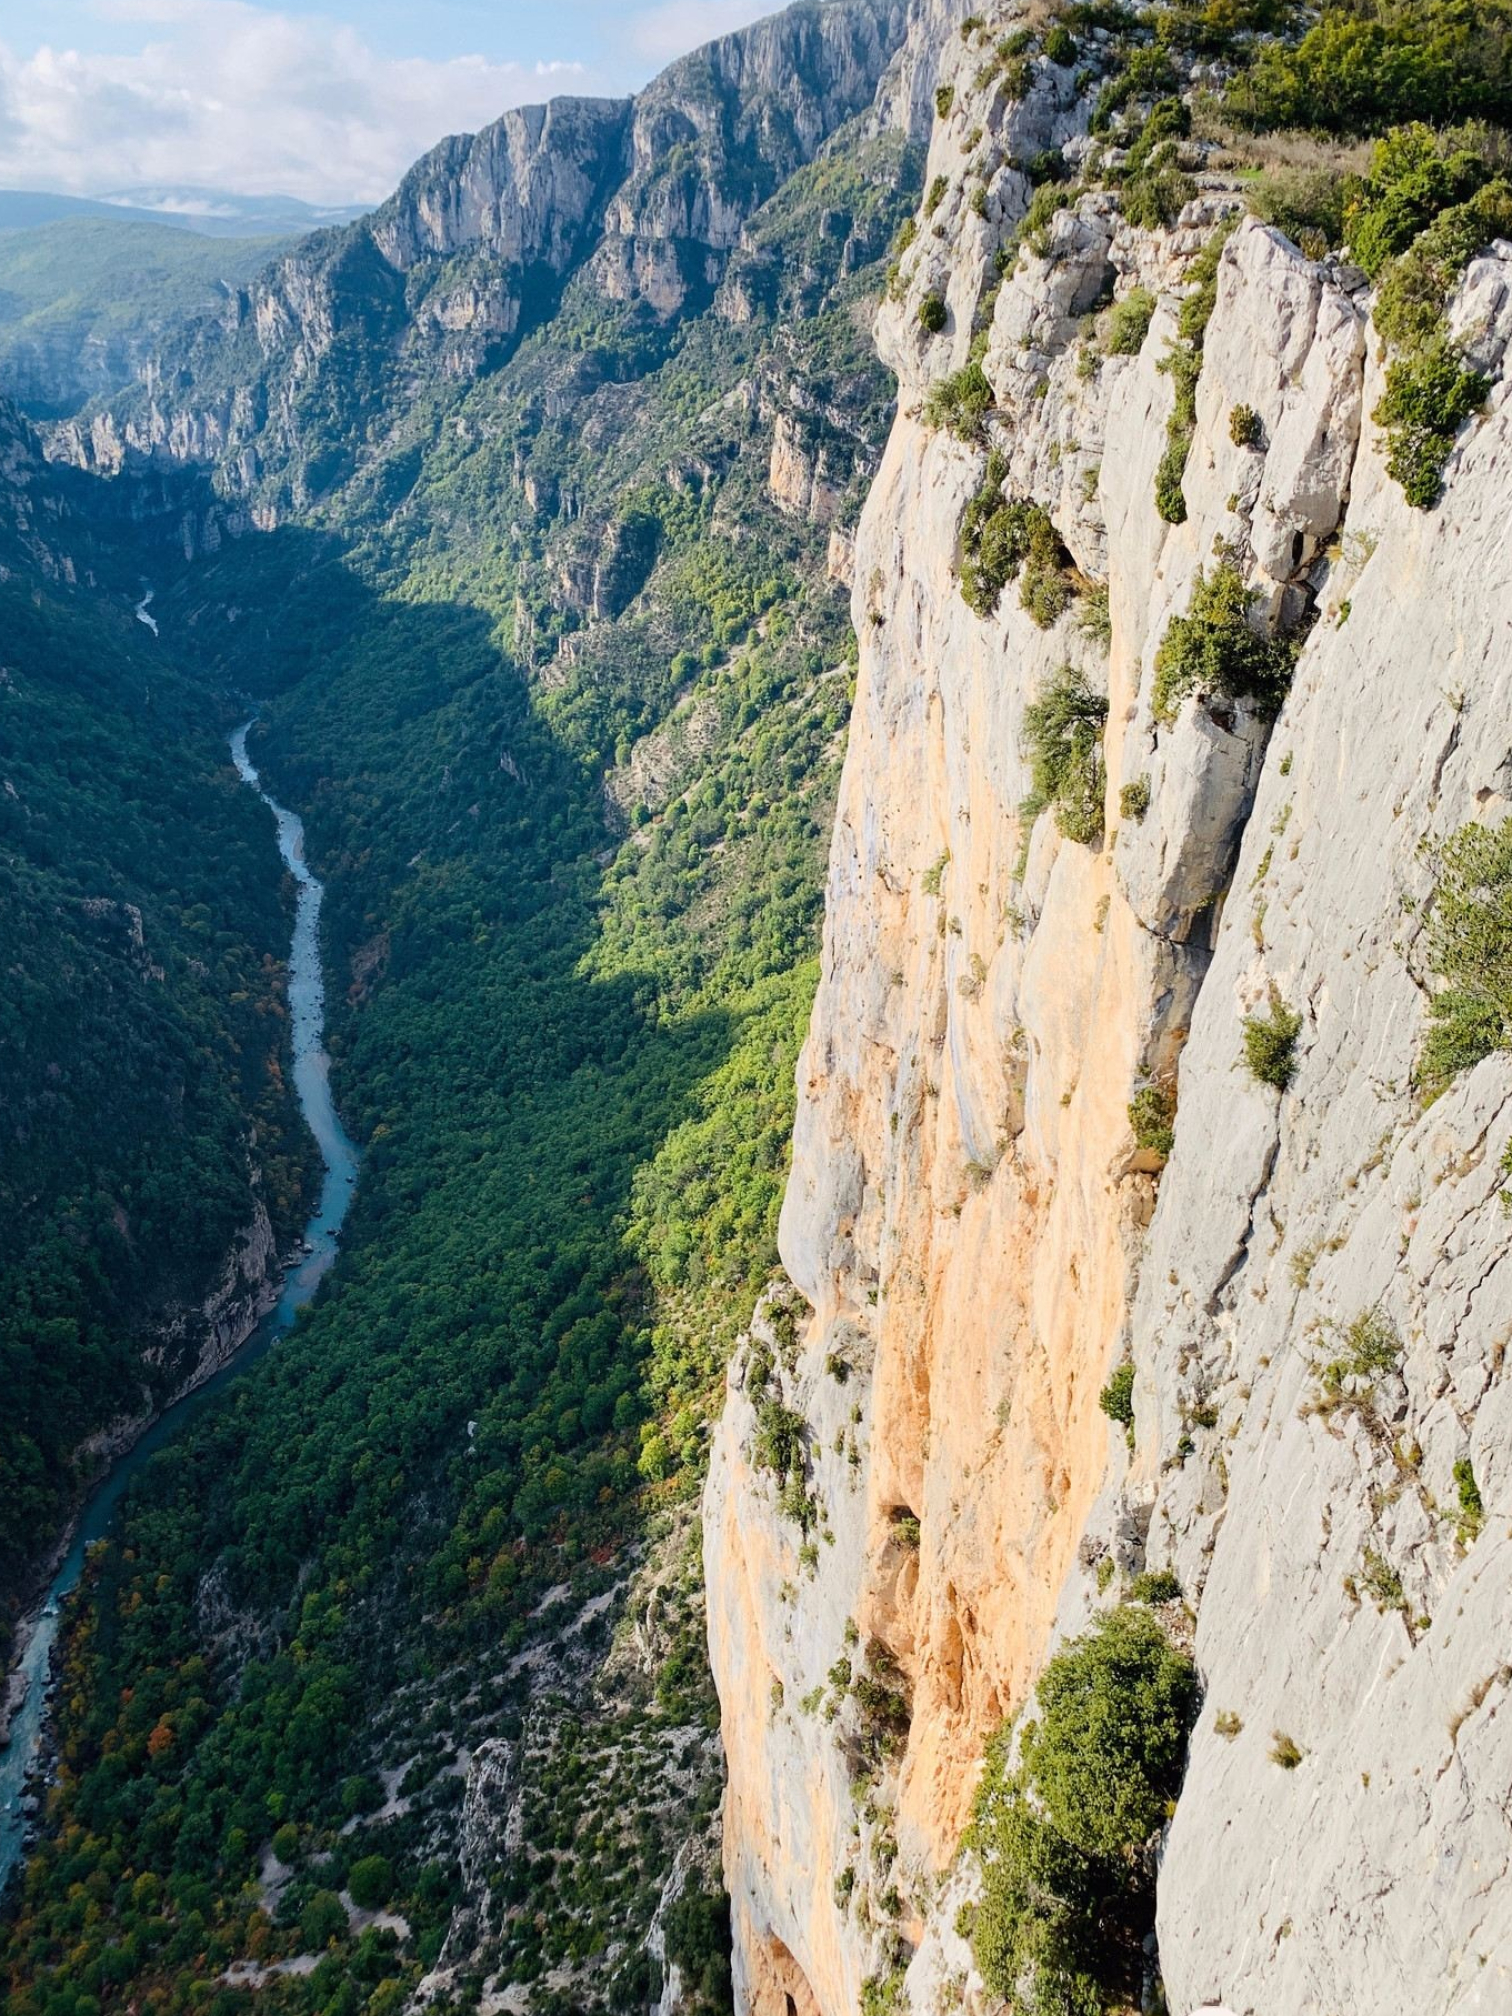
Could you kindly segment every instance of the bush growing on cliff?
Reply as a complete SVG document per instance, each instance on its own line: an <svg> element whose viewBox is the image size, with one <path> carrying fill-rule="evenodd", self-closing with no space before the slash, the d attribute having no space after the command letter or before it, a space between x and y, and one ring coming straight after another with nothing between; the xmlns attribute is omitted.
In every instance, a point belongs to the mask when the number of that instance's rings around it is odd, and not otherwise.
<svg viewBox="0 0 1512 2016"><path fill-rule="evenodd" d="M802 1471L805 1424L803 1417L774 1398L763 1398L758 1406L752 1457L756 1468L773 1472L780 1486L786 1483L791 1473Z"/></svg>
<svg viewBox="0 0 1512 2016"><path fill-rule="evenodd" d="M1289 1008L1273 987L1268 1010L1263 1014L1250 1014L1243 1021L1243 1039L1245 1060L1251 1075L1257 1081L1283 1091L1290 1086L1297 1068L1295 1050L1302 1023L1302 1014Z"/></svg>
<svg viewBox="0 0 1512 2016"><path fill-rule="evenodd" d="M1004 586L1018 576L1029 549L1031 526L1029 505L1004 499L1001 486L1005 465L996 455L989 461L986 482L968 506L963 526L962 593L969 606L984 619L996 613Z"/></svg>
<svg viewBox="0 0 1512 2016"><path fill-rule="evenodd" d="M1135 1577L1129 1589L1129 1600L1138 1604L1157 1606L1181 1600L1183 1595L1182 1584L1173 1570L1168 1568L1146 1571Z"/></svg>
<svg viewBox="0 0 1512 2016"><path fill-rule="evenodd" d="M1020 602L1040 628L1050 628L1076 596L1070 560L1048 513L1034 502L1005 496L1006 459L995 450L989 457L981 487L969 503L962 522L960 575L963 597L974 612L985 619L996 614L1005 585L1021 576Z"/></svg>
<svg viewBox="0 0 1512 2016"><path fill-rule="evenodd" d="M1459 1508L1456 1523L1458 1542L1463 1547L1468 1547L1478 1538L1484 1524L1484 1504L1471 1459L1467 1457L1457 1460L1452 1468Z"/></svg>
<svg viewBox="0 0 1512 2016"><path fill-rule="evenodd" d="M1196 191L1196 184L1180 168L1180 143L1191 131L1191 113L1180 97L1167 97L1156 102L1128 149L1121 175L1120 204L1127 222L1139 228L1152 229L1170 226Z"/></svg>
<svg viewBox="0 0 1512 2016"><path fill-rule="evenodd" d="M990 1991L1004 1998L1016 2016L1036 2016L1041 2009L1071 2016L1100 2016L1109 2007L1108 1976L1115 1972L1115 1952L1099 1940L1103 1922L1101 1874L1042 1818L1021 1781L1016 1776L1001 1783L979 1803L976 1829L984 1864L984 1893L969 1920L974 1959ZM1132 1944L1133 1927L1120 1926L1120 1947ZM1132 1982L1133 1966L1125 1951L1121 1972Z"/></svg>
<svg viewBox="0 0 1512 2016"><path fill-rule="evenodd" d="M1429 1027L1418 1072L1419 1083L1430 1096L1437 1096L1461 1073L1496 1051L1512 1048L1512 821L1491 827L1471 822L1445 842L1437 860L1438 881L1428 928L1428 964L1442 985L1429 1004Z"/></svg>
<svg viewBox="0 0 1512 2016"><path fill-rule="evenodd" d="M1394 349L1407 351L1429 347L1442 338L1444 310L1470 259L1494 240L1512 236L1512 184L1500 176L1477 190L1468 200L1442 210L1382 272L1372 316L1383 340Z"/></svg>
<svg viewBox="0 0 1512 2016"><path fill-rule="evenodd" d="M1121 300L1115 303L1108 314L1106 347L1110 355L1136 356L1142 347L1157 305L1155 294L1144 287L1135 287Z"/></svg>
<svg viewBox="0 0 1512 2016"><path fill-rule="evenodd" d="M1141 1087L1128 1106L1128 1117L1137 1146L1144 1152L1156 1154L1163 1160L1169 1157L1174 1143L1175 1103L1168 1089L1152 1084Z"/></svg>
<svg viewBox="0 0 1512 2016"><path fill-rule="evenodd" d="M1317 1366L1318 1389L1312 1405L1317 1412L1328 1414L1344 1408L1355 1408L1370 1414L1375 1382L1399 1368L1403 1353L1402 1342L1388 1316L1377 1307L1361 1310L1346 1328L1327 1323L1324 1328L1339 1338L1335 1355Z"/></svg>
<svg viewBox="0 0 1512 2016"><path fill-rule="evenodd" d="M1135 1377L1135 1369L1132 1361L1125 1361L1115 1368L1099 1396L1099 1406L1109 1419L1131 1430L1134 1422L1133 1396Z"/></svg>
<svg viewBox="0 0 1512 2016"><path fill-rule="evenodd" d="M1125 220L1135 227L1148 230L1166 229L1174 225L1183 208L1198 193L1195 181L1171 162L1158 162L1152 168L1128 181L1121 190L1120 200Z"/></svg>
<svg viewBox="0 0 1512 2016"><path fill-rule="evenodd" d="M1189 275L1194 287L1182 303L1178 324L1179 341L1171 345L1159 368L1171 375L1175 392L1173 409L1167 423L1167 444L1156 474L1156 508L1166 523L1184 524L1187 510L1181 483L1196 427L1196 390L1201 372L1206 329L1216 306L1218 269L1224 247L1238 220L1230 216L1216 228L1192 264Z"/></svg>
<svg viewBox="0 0 1512 2016"><path fill-rule="evenodd" d="M1298 648L1296 640L1264 635L1250 623L1252 597L1234 560L1226 556L1209 572L1199 571L1188 613L1172 618L1155 656L1152 707L1157 722L1173 724L1182 702L1192 693L1251 699L1266 713L1277 712L1289 684Z"/></svg>
<svg viewBox="0 0 1512 2016"><path fill-rule="evenodd" d="M1371 416L1387 434L1389 471L1416 507L1430 509L1442 494L1443 472L1459 428L1484 402L1490 386L1467 362L1446 325L1447 302L1472 257L1487 244L1512 232L1512 183L1502 171L1509 163L1508 137L1479 127L1441 135L1421 122L1391 131L1375 146L1368 175L1357 185L1349 201L1346 228L1351 254L1379 285L1372 316L1390 355L1386 392Z"/></svg>
<svg viewBox="0 0 1512 2016"><path fill-rule="evenodd" d="M905 1748L911 1723L911 1705L905 1676L897 1659L882 1641L874 1637L867 1642L864 1663L858 1664L850 1680L849 1692L856 1709L854 1723L844 1742L848 1772L853 1786L872 1781Z"/></svg>
<svg viewBox="0 0 1512 2016"><path fill-rule="evenodd" d="M1102 839L1105 778L1103 740L1109 702L1093 690L1075 666L1062 666L1025 712L1024 740L1031 767L1031 794L1023 809L1032 818L1039 810L1053 807L1058 830L1068 839L1094 847Z"/></svg>
<svg viewBox="0 0 1512 2016"><path fill-rule="evenodd" d="M1190 1661L1170 1644L1157 1622L1135 1609L1117 1609L1051 1660L1037 1687L1038 1720L1025 1726L1021 1746L1024 1771L1051 1824L1083 1853L1113 1859L1130 1854L1162 1828L1179 1789L1187 1736L1197 1703L1196 1673Z"/></svg>
<svg viewBox="0 0 1512 2016"><path fill-rule="evenodd" d="M1082 185L1066 180L1044 182L1036 187L1034 195L1010 242L1010 254L1025 245L1036 257L1045 258L1049 249L1049 226L1059 211L1070 206L1082 193Z"/></svg>
<svg viewBox="0 0 1512 2016"><path fill-rule="evenodd" d="M1387 433L1389 471L1414 506L1431 509L1442 493L1443 471L1460 426L1483 404L1490 386L1467 362L1448 331L1445 310L1469 261L1487 244L1512 232L1512 183L1503 171L1509 164L1509 138L1481 126L1441 134L1422 122L1388 132L1374 147L1368 174L1349 191L1344 228L1352 256L1379 285L1372 316L1390 355L1386 391L1371 416Z"/></svg>
<svg viewBox="0 0 1512 2016"><path fill-rule="evenodd" d="M1440 341L1422 354L1394 361L1388 368L1385 393L1371 416L1386 431L1388 443L1387 471L1401 486L1408 502L1426 511L1438 502L1443 490L1443 472L1461 424L1484 405L1491 386L1484 376L1466 367L1451 345Z"/></svg>
<svg viewBox="0 0 1512 2016"><path fill-rule="evenodd" d="M979 360L974 357L961 369L932 385L925 404L925 420L930 426L946 428L960 439L972 442L981 439L985 419L995 403L992 388Z"/></svg>
<svg viewBox="0 0 1512 2016"><path fill-rule="evenodd" d="M1109 588L1105 583L1089 587L1081 598L1077 619L1077 626L1081 634L1097 647L1102 655L1107 656L1111 651L1113 631Z"/></svg>
<svg viewBox="0 0 1512 2016"><path fill-rule="evenodd" d="M1141 775L1122 787L1120 793L1120 810L1121 816L1137 824L1142 822L1148 812L1151 802L1151 784L1147 775Z"/></svg>
<svg viewBox="0 0 1512 2016"><path fill-rule="evenodd" d="M983 1866L983 1895L970 1926L974 1953L987 1985L1019 2011L1096 2016L1138 1998L1144 1964L1143 1942L1153 1923L1153 1870L1147 1848L1175 1805L1198 1694L1195 1670L1146 1609L1122 1605L1052 1658L1036 1689L1036 1717L1024 1725L1016 1767L1007 1728L992 1741L970 1835Z"/></svg>
<svg viewBox="0 0 1512 2016"><path fill-rule="evenodd" d="M921 328L928 334L937 334L945 329L947 318L947 305L940 295L932 293L925 296L919 304L918 319Z"/></svg>
<svg viewBox="0 0 1512 2016"><path fill-rule="evenodd" d="M1196 387L1200 373L1200 357L1189 350L1172 346L1157 367L1172 377L1176 398L1167 425L1167 443L1156 472L1155 497L1158 515L1169 524L1184 524L1187 510L1182 483L1196 424Z"/></svg>
<svg viewBox="0 0 1512 2016"><path fill-rule="evenodd" d="M905 1987L906 1954L898 1954L885 1969L868 1975L862 1982L860 1992L860 2016L903 2016L909 2005Z"/></svg>
<svg viewBox="0 0 1512 2016"><path fill-rule="evenodd" d="M1039 628L1049 630L1076 599L1076 587L1072 577L1070 559L1047 512L1030 506L1030 546L1020 586L1020 604Z"/></svg>
<svg viewBox="0 0 1512 2016"><path fill-rule="evenodd" d="M903 258L917 239L918 227L916 218L910 215L905 217L898 227L890 251L889 264L885 275L884 290L888 298L897 298L901 288Z"/></svg>

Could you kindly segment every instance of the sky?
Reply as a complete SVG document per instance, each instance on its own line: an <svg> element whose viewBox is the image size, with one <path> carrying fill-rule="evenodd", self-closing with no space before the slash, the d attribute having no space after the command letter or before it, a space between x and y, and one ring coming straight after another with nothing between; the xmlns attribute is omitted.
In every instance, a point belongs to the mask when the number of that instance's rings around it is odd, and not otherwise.
<svg viewBox="0 0 1512 2016"><path fill-rule="evenodd" d="M774 10L781 0L0 0L0 186L98 195L150 185L189 185L245 194L282 194L317 203L377 203L412 161L443 136L482 127L509 107L564 93L621 94L637 88L676 55Z"/></svg>

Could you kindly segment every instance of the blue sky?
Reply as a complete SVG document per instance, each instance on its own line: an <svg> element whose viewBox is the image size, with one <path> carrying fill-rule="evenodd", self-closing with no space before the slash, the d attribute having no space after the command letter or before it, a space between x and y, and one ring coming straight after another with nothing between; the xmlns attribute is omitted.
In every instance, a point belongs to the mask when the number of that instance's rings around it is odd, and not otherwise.
<svg viewBox="0 0 1512 2016"><path fill-rule="evenodd" d="M509 106L566 91L621 93L636 88L677 54L775 8L779 0L320 0L4 0L0 7L0 185L94 193L152 183L184 183L252 193L285 193L316 201L377 201L416 155L447 133L477 128Z"/></svg>
<svg viewBox="0 0 1512 2016"><path fill-rule="evenodd" d="M628 85L644 82L657 66L657 55L690 34L689 47L754 10L719 5L717 0L691 0L671 9L623 0L419 0L288 0L261 10L310 20L321 18L350 25L379 54L443 59L474 55L531 64L574 60L617 74ZM89 53L129 54L146 39L144 17L158 10L101 6L94 0L5 0L0 38L25 55L45 43Z"/></svg>

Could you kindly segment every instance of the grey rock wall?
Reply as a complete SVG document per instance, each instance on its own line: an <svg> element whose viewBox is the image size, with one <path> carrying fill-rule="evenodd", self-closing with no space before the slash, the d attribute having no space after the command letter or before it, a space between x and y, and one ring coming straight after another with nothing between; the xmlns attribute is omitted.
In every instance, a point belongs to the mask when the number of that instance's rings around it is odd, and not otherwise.
<svg viewBox="0 0 1512 2016"><path fill-rule="evenodd" d="M1455 447L1441 504L1416 511L1387 477L1373 413L1385 381L1362 278L1244 220L1222 252L1177 526L1154 507L1173 389L1162 369L1196 256L1241 194L1215 178L1169 230L1133 230L1095 193L1057 217L991 302L984 363L996 406L980 447L928 422L929 390L968 359L1001 244L1030 197L1020 162L1055 141L1074 153L1085 114L1069 76L1043 61L1018 102L947 45L954 102L934 129L926 184L942 183L877 331L900 380L900 410L853 558L861 673L832 849L823 975L804 1058L782 1248L799 1315L737 1354L705 1503L711 1637L730 1771L725 1830L741 2009L841 2016L898 1967L915 2012L993 2008L953 1920L977 1880L961 1836L986 1736L1025 1702L1048 1653L1152 1566L1174 1569L1192 1612L1204 1701L1159 1876L1159 1949L1174 2016L1324 2016L1365 2010L1475 2016L1512 2007L1512 1385L1512 1236L1502 1162L1512 1138L1512 1058L1494 1054L1426 1106L1415 1079L1433 981L1425 948L1441 843L1468 822L1512 817L1512 433L1503 369L1512 247L1494 246L1466 273L1450 321L1496 389ZM961 524L992 445L1011 493L1047 508L1087 589L1107 592L1105 656L1069 612L1039 631L1010 586L993 616L973 615L959 593ZM1253 595L1252 621L1304 640L1280 717L1212 693L1155 716L1155 655L1203 572L1226 555ZM1105 837L1082 846L1026 811L1025 708L1067 661L1107 697ZM895 1664L909 1705L906 1740L875 1782L856 1791L857 1706L829 1676L873 1638ZM1301 1016L1295 1081L1280 1093L1244 1068L1243 1019L1277 997ZM760 1459L761 1408L774 1397L800 1419L813 1544ZM1175 1149L1164 1169L1134 1144L1127 1103L1154 1076L1176 1091ZM1141 285L1159 304L1137 356L1106 355L1088 315ZM1098 1413L1098 1388L1126 1354L1137 1372L1134 1450ZM1389 1367L1324 1377L1366 1324ZM1466 1460L1485 1504L1478 1534L1460 1516ZM1236 406L1259 414L1258 441L1233 439ZM925 296L946 302L943 331L920 328Z"/></svg>

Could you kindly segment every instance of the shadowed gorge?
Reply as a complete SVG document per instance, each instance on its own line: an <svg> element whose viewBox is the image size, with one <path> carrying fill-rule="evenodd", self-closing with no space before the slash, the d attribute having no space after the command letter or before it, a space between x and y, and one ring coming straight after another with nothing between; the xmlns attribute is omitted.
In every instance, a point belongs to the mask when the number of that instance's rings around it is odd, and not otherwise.
<svg viewBox="0 0 1512 2016"><path fill-rule="evenodd" d="M172 313L84 289L86 321L131 332L80 376L31 353L27 419L0 407L0 921L10 932L0 1079L0 1370L21 1399L0 1421L0 1565L17 1629L107 1436L235 1352L210 1301L252 1212L257 1304L309 1209L313 1162L287 1097L289 888L226 733L302 826L318 882L331 1090L363 1164L335 1263L296 1321L140 1463L63 1609L19 1876L0 1900L3 2016L1291 2016L1337 2009L1487 2016L1512 1993L1507 1646L1512 1425L1512 757L1508 751L1507 361L1512 340L1512 44L1502 0L1334 6L807 0L680 60L635 97L525 108L430 152L372 216L295 242L196 306L200 254L174 268Z"/></svg>
<svg viewBox="0 0 1512 2016"><path fill-rule="evenodd" d="M218 707L125 613L55 589L33 595L12 579L1 590L5 660L0 736L0 819L7 970L0 1089L6 1124L0 1146L0 1262L7 1286L3 1352L7 1398L0 1448L6 1518L0 1533L0 1590L14 1607L79 1488L107 1459L90 1438L118 1436L193 1374L197 1361L255 1314L273 1276L273 1253L296 1223L309 1165L282 1079L284 897L263 856L263 825L237 794L215 748Z"/></svg>
<svg viewBox="0 0 1512 2016"><path fill-rule="evenodd" d="M337 1270L291 1334L148 1465L69 1615L52 1726L60 1774L2 1943L16 2006L187 2005L200 1978L229 2006L464 2008L506 1981L534 2007L622 2007L655 1997L671 1972L716 2009L730 1995L728 1914L719 1877L717 1712L707 1676L695 1500L729 1348L773 1267L797 1053L814 988L821 867L854 665L843 578L849 531L883 437L892 385L870 350L866 307L918 173L906 135L857 121L825 152L828 128L870 103L889 49L866 8L813 9L653 96L642 120L691 121L686 188L714 176L722 222L673 209L671 230L713 237L674 256L689 284L623 296L587 225L509 342L422 365L407 318L439 283L447 248L426 252L408 289L360 233L315 252L339 337L300 400L298 482L326 493L307 523L252 528L232 470L128 451L100 489L145 500L182 485L183 510L151 568L163 648L255 721L249 751L279 802L298 808L321 882L334 1090L364 1160ZM786 134L756 108L788 78L815 97ZM425 165L427 186L488 156L462 147ZM408 345L413 398L398 402L391 344ZM87 1863L95 1906L80 1927L68 1897ZM634 184L656 220L667 173ZM727 108L697 148L710 88ZM862 67L825 69L854 33Z"/></svg>

